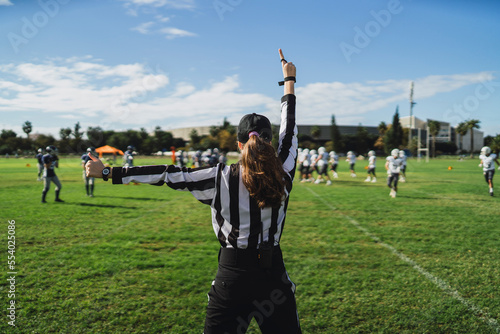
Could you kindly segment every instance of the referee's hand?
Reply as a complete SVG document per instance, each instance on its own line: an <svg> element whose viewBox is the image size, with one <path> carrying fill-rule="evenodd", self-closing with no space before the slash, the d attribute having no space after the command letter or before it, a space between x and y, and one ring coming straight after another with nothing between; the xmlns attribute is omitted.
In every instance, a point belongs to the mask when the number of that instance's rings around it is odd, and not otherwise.
<svg viewBox="0 0 500 334"><path fill-rule="evenodd" d="M281 49L279 49L279 54L282 66L283 72L283 76L284 78L289 77L296 77L296 69L295 65L291 62L287 62L284 57L283 53Z"/></svg>
<svg viewBox="0 0 500 334"><path fill-rule="evenodd" d="M104 165L101 160L93 156L89 153L89 157L92 159L88 161L85 166L86 174L87 177L91 177L102 178L102 172L105 166Z"/></svg>

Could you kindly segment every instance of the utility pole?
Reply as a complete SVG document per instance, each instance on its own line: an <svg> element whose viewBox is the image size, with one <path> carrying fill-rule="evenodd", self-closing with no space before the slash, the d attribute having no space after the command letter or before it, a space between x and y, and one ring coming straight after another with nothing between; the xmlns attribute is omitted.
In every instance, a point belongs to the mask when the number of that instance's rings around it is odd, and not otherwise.
<svg viewBox="0 0 500 334"><path fill-rule="evenodd" d="M413 101L413 97L414 83L412 80L410 83L410 94L409 98L410 106L410 115L409 132L408 143L408 147L410 147L411 140L412 138L413 120L413 105L417 103Z"/></svg>

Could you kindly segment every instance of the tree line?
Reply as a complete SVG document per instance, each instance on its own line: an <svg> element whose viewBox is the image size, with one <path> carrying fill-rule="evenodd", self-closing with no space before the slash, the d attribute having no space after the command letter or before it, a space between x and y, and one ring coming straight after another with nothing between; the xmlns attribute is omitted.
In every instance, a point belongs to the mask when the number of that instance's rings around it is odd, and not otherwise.
<svg viewBox="0 0 500 334"><path fill-rule="evenodd" d="M171 132L162 130L160 126L156 127L152 133L148 133L146 129L121 131L105 130L98 126L94 127L88 127L86 131L82 129L78 121L73 127L60 128L58 140L51 135L40 134L30 139L30 134L33 130L32 122L26 121L22 127L26 137L18 136L13 130L2 130L0 137L0 154L31 154L39 148L43 149L50 145L56 145L60 153L79 154L85 152L88 147L96 147L108 145L124 150L128 146L133 146L138 153L147 155L160 151L168 151L173 147L186 150L205 150L211 148L217 148L222 151L236 151L237 127L230 124L225 117L221 125L211 127L208 135L201 135L195 130L191 131L188 144L181 138L175 138ZM408 149L412 154L416 154L418 145L416 136L409 139L409 129L402 127L399 118L399 111L397 107L390 125L382 121L378 126L378 134L370 134L364 126L358 125L355 135L341 134L334 115L331 116L330 135L330 141L319 141L320 130L318 126L312 127L310 134L299 134L299 146L303 148L316 149L323 145L329 151L343 152L352 151L362 155L373 149L379 154L389 154L393 148ZM431 139L430 155L434 157L439 154L449 154L464 153L462 149L452 142L437 142L441 122L430 120L427 125ZM480 120L472 119L461 123L455 128L456 134L460 136L460 144L463 137L470 131L480 128ZM500 152L500 134L495 136L488 136L484 138L484 145L490 146L494 152ZM273 145L277 146L279 126L273 124ZM470 135L471 148L474 146L474 136ZM420 146L425 147L425 141Z"/></svg>
<svg viewBox="0 0 500 334"><path fill-rule="evenodd" d="M198 135L197 131L193 130L190 135L190 144L186 147L186 142L181 138L174 137L171 132L162 130L160 126L156 127L152 133L148 133L146 129L121 131L105 130L98 126L94 127L88 127L85 132L78 121L73 128L68 127L59 129L59 139L51 135L40 134L30 137L33 127L32 122L26 121L23 125L23 131L27 137L18 136L13 130L2 130L0 137L0 154L32 154L40 148L44 149L50 145L55 145L61 153L72 154L82 154L90 147L97 147L108 145L124 150L129 146L133 146L138 153L147 155L162 151L169 151L173 146L177 149L184 149L205 150L211 148L218 148L225 151L236 150L236 128L224 119L222 126L211 126L209 135Z"/></svg>

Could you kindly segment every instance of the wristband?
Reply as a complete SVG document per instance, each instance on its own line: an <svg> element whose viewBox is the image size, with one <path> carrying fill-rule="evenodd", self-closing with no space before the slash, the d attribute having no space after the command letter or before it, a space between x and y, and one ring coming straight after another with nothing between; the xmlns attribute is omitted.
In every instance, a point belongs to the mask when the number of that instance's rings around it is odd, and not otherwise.
<svg viewBox="0 0 500 334"><path fill-rule="evenodd" d="M102 172L102 178L104 181L108 181L108 179L110 172L111 168L109 167L105 167Z"/></svg>
<svg viewBox="0 0 500 334"><path fill-rule="evenodd" d="M296 82L296 78L292 76L291 76L284 78L284 81L282 81L278 82L279 86L283 86L286 81L292 81Z"/></svg>

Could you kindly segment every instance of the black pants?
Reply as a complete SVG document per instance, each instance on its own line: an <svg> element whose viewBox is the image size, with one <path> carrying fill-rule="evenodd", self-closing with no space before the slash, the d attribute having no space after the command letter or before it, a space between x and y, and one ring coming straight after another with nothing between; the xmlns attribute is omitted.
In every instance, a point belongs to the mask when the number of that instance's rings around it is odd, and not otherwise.
<svg viewBox="0 0 500 334"><path fill-rule="evenodd" d="M205 324L205 334L242 334L246 332L251 321L254 317L263 334L292 334L301 333L295 299L295 286L289 278L284 266L281 250L278 245L273 252L273 267L269 269L260 269L257 250L249 250L222 248L219 255L219 265L217 274L210 291Z"/></svg>

